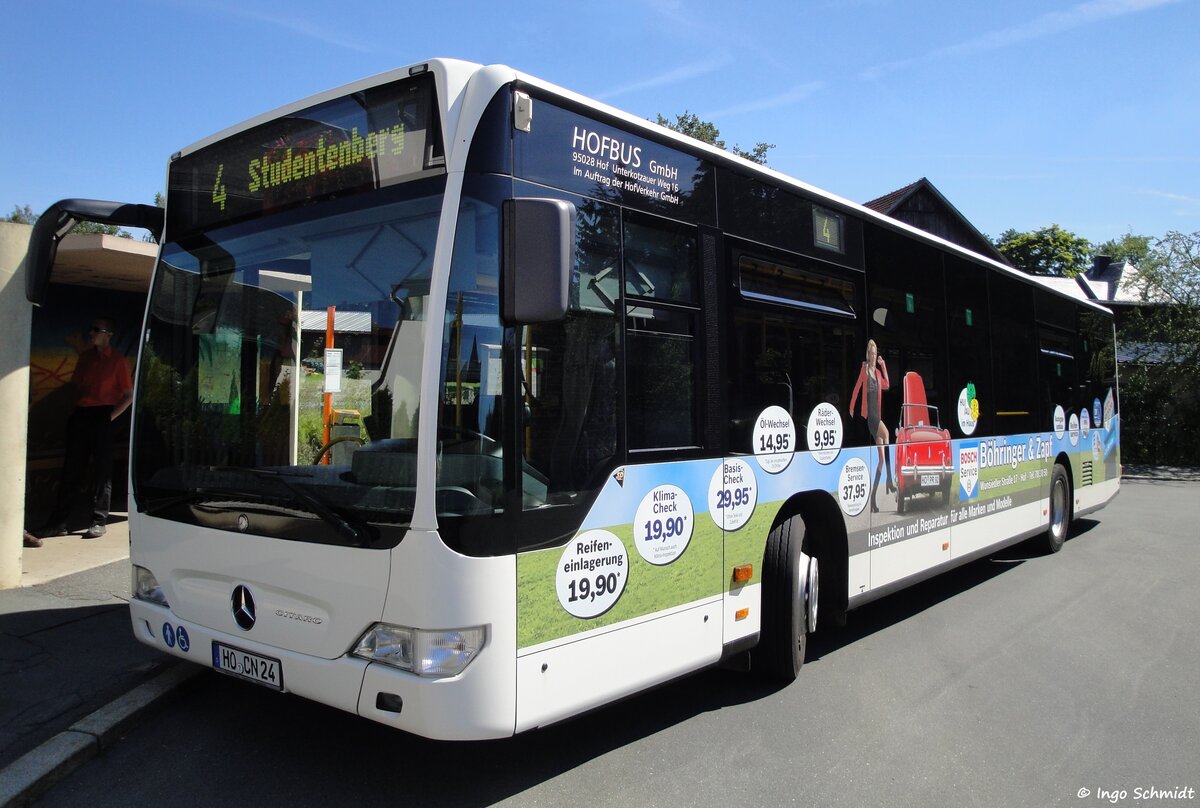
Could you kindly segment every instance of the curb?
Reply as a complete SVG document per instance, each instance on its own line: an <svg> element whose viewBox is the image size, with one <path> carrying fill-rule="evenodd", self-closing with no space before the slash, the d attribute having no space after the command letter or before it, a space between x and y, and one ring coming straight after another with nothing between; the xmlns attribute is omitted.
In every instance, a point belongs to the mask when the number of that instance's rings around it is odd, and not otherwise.
<svg viewBox="0 0 1200 808"><path fill-rule="evenodd" d="M180 663L92 713L12 763L0 772L0 806L17 808L28 804L84 763L110 747L120 734L155 705L207 670L197 665Z"/></svg>

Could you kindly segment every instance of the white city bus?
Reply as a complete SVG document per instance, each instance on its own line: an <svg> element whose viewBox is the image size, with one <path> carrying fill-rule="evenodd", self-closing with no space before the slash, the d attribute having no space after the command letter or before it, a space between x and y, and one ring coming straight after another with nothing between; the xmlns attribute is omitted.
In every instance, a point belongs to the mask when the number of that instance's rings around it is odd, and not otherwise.
<svg viewBox="0 0 1200 808"><path fill-rule="evenodd" d="M1041 535L1050 552L1061 547L1071 519L1108 502L1120 484L1113 319L1101 306L1062 295L1000 264L804 184L508 68L437 59L349 85L271 112L186 148L171 158L165 223L139 357L131 453L132 628L138 640L185 659L431 738L499 738L547 724L727 659L783 680L797 676L809 632L880 596L1018 541ZM325 362L324 316L331 308L347 325L334 338L341 362ZM326 436L325 391L343 417Z"/></svg>

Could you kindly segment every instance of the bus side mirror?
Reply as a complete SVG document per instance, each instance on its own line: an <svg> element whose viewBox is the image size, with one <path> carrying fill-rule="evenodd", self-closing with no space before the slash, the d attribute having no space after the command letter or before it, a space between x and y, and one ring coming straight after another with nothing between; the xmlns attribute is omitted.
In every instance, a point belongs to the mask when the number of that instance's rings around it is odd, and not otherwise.
<svg viewBox="0 0 1200 808"><path fill-rule="evenodd" d="M576 212L574 204L561 200L540 198L507 199L503 204L503 260L501 284L502 318L507 325L516 325L560 321L566 317L573 256Z"/></svg>
<svg viewBox="0 0 1200 808"><path fill-rule="evenodd" d="M84 199L64 199L53 204L38 218L30 238L26 279L26 297L29 302L41 306L45 301L52 269L60 240L79 222L93 222L148 229L157 241L161 239L165 223L163 208L147 205Z"/></svg>

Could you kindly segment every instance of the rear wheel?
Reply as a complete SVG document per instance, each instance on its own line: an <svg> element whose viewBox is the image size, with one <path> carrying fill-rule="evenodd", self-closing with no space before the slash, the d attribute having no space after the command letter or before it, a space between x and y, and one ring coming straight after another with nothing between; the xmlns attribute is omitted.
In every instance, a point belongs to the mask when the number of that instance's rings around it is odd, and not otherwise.
<svg viewBox="0 0 1200 808"><path fill-rule="evenodd" d="M762 623L759 647L751 654L755 668L767 677L787 681L795 680L804 661L807 634L816 627L819 592L819 568L817 559L803 552L805 526L802 519L796 516L776 526L768 536L764 560L762 599Z"/></svg>
<svg viewBox="0 0 1200 808"><path fill-rule="evenodd" d="M1061 550L1069 529L1071 514L1071 486L1066 472L1061 464L1055 464L1050 478L1049 521L1046 537L1046 546L1049 553L1055 553Z"/></svg>

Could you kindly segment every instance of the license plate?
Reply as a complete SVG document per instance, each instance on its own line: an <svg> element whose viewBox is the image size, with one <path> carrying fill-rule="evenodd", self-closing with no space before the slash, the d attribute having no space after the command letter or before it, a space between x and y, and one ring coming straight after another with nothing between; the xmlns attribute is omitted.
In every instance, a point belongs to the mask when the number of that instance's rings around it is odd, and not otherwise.
<svg viewBox="0 0 1200 808"><path fill-rule="evenodd" d="M283 690L281 661L214 641L212 645L213 665L216 670L255 682L277 690Z"/></svg>
<svg viewBox="0 0 1200 808"><path fill-rule="evenodd" d="M920 480L921 487L937 487L940 483L940 479L939 475L931 474L922 474Z"/></svg>

